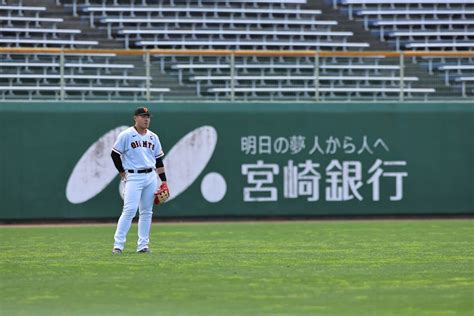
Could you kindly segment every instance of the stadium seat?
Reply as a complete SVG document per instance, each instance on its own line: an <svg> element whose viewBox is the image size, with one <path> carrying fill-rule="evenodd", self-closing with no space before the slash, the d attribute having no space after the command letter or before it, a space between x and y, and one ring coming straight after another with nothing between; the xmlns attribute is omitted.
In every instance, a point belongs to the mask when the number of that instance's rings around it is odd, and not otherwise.
<svg viewBox="0 0 474 316"><path fill-rule="evenodd" d="M10 53L5 55L4 61L0 62L2 73L0 77L0 85L3 99L13 99L26 98L30 100L34 98L41 98L47 96L59 99L61 91L65 99L79 99L84 100L98 98L109 100L127 97L135 99L144 98L147 92L153 98L163 99L163 94L171 90L167 88L159 88L151 86L152 76L132 75L128 71L134 71L134 64L114 63L115 54L101 54L97 53L85 54L64 54L63 72L61 72L61 60L58 54L39 52L34 54L18 53Z"/></svg>
<svg viewBox="0 0 474 316"><path fill-rule="evenodd" d="M333 5L346 12L350 18L363 22L366 29L377 35L381 41L387 41L397 50L450 51L474 51L474 2L462 0L423 0L419 1L409 0L334 0ZM450 77L449 71L452 64L436 62L437 67L432 67L433 62L429 62L429 73L444 77L445 85L450 85L453 81L461 84L456 85L463 97L469 97L471 80L457 80ZM470 67L459 66L456 70L460 76L471 71ZM464 65L459 57L457 64ZM432 59L437 60L434 54ZM412 59L417 62L416 58Z"/></svg>

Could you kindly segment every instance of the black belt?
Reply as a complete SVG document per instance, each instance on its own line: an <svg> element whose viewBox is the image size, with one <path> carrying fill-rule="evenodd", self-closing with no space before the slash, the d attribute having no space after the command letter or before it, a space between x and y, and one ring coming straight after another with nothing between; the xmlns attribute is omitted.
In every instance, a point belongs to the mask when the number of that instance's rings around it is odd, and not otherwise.
<svg viewBox="0 0 474 316"><path fill-rule="evenodd" d="M126 170L130 173L136 173L140 174L141 173L149 173L153 171L153 169L151 168L147 169L135 170Z"/></svg>

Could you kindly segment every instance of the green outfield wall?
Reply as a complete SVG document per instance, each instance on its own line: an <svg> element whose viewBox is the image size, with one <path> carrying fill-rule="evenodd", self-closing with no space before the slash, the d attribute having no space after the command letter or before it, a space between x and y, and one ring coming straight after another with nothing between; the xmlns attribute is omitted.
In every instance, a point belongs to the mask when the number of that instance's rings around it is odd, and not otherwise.
<svg viewBox="0 0 474 316"><path fill-rule="evenodd" d="M159 135L166 154L165 163L173 199L155 210L155 216L162 217L288 216L446 214L474 214L474 104L311 104L151 103L146 105L153 114L151 129ZM0 159L0 220L47 219L84 219L117 218L121 211L120 180L110 157L111 147L118 133L132 124L133 109L146 104L75 103L0 103L1 154Z"/></svg>

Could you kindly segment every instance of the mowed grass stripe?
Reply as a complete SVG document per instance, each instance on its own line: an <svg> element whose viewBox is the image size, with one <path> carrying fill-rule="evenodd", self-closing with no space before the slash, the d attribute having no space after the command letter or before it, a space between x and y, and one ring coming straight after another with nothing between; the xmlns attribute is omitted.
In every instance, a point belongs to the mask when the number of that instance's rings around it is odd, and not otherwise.
<svg viewBox="0 0 474 316"><path fill-rule="evenodd" d="M0 315L316 315L472 315L474 310L474 220L388 221L373 221L207 223L195 225L169 224L154 225L152 229L152 254L135 254L136 224L132 227L123 256L112 256L111 251L115 225L105 225L54 227L0 227Z"/></svg>

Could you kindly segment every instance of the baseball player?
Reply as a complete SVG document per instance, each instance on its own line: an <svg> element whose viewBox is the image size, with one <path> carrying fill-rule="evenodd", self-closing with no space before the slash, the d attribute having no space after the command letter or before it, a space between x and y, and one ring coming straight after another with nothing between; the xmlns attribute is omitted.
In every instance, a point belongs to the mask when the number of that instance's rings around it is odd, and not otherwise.
<svg viewBox="0 0 474 316"><path fill-rule="evenodd" d="M120 133L112 149L111 157L124 183L124 201L123 210L118 222L114 238L113 254L121 254L124 248L127 234L138 209L139 209L138 234L137 252L142 253L150 252L149 245L149 236L152 219L152 210L154 202L158 204L164 202L169 196L164 166L162 159L164 153L158 136L149 130L150 120L150 114L146 106L135 109L134 116L135 125ZM162 183L158 189L158 176Z"/></svg>

